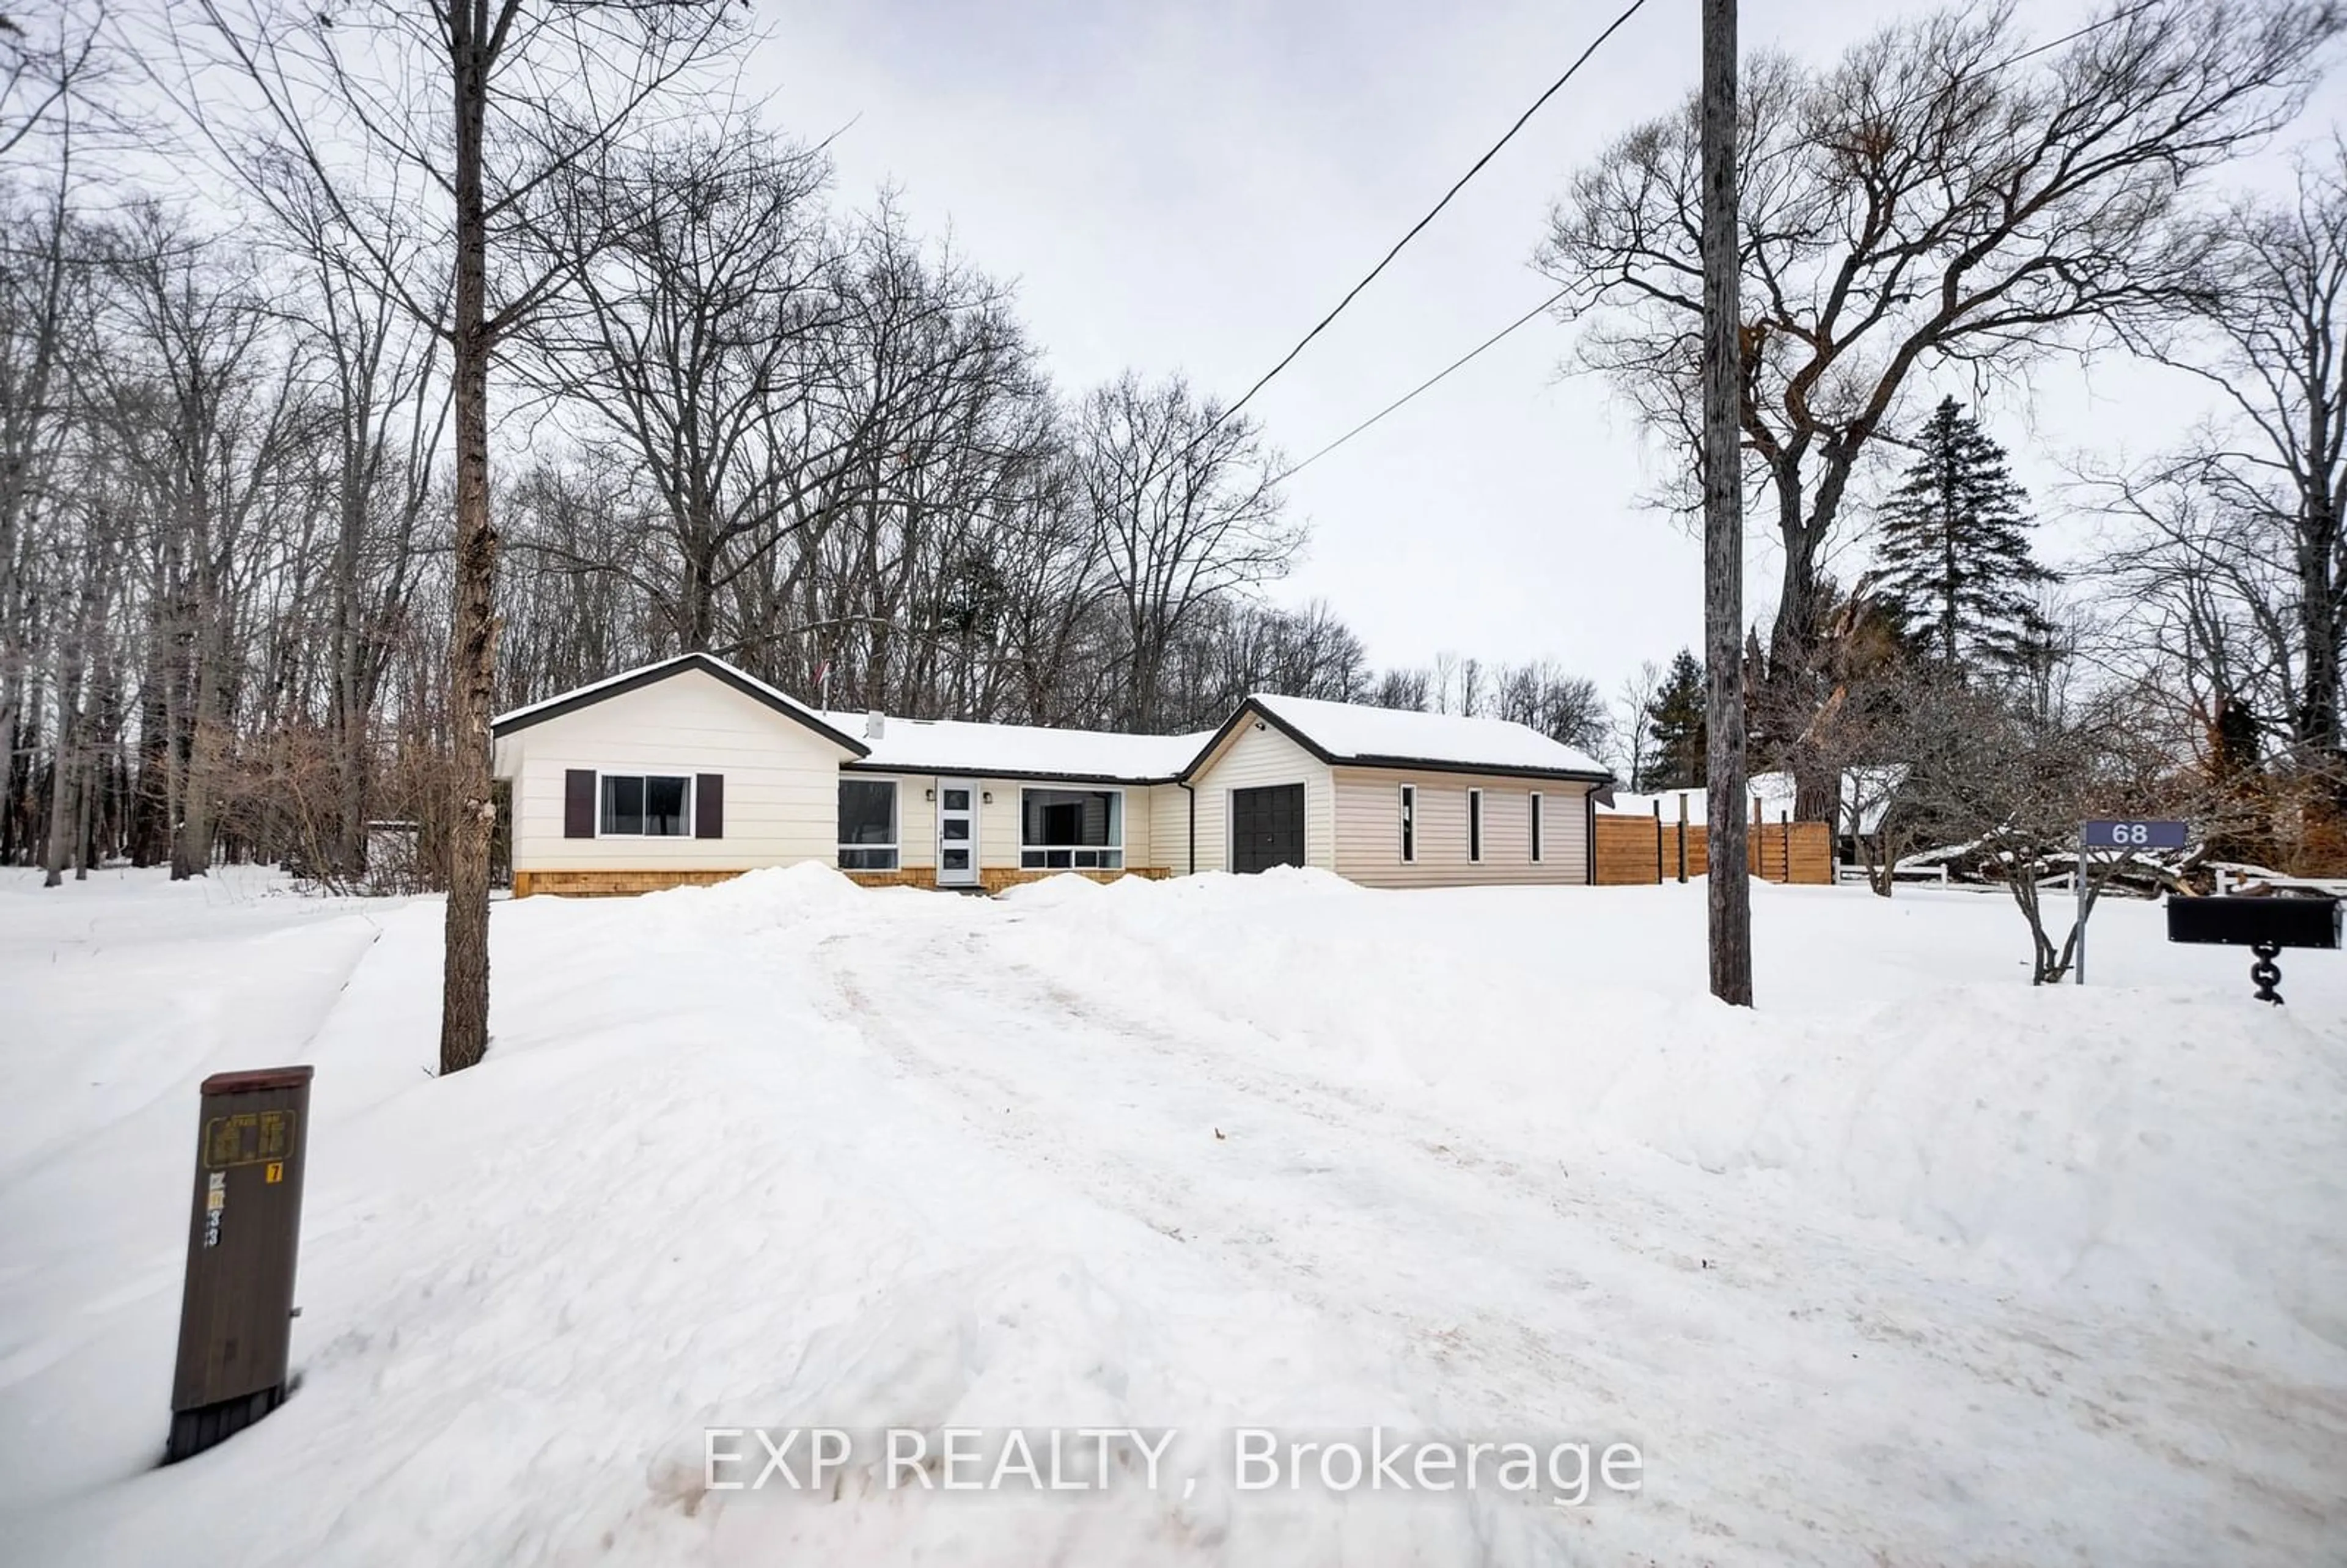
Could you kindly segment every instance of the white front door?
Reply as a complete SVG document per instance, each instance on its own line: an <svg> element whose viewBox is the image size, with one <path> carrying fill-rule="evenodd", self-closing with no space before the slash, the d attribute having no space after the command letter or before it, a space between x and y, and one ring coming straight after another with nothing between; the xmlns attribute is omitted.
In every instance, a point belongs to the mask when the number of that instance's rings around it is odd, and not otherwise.
<svg viewBox="0 0 2347 1568"><path fill-rule="evenodd" d="M937 785L938 851L936 881L938 886L978 886L980 792L975 780L939 778Z"/></svg>

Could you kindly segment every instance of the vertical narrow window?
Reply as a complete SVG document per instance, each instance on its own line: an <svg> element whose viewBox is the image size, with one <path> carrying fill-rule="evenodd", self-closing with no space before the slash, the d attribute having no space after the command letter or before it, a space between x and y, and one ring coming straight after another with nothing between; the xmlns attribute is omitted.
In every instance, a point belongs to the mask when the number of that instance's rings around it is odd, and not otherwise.
<svg viewBox="0 0 2347 1568"><path fill-rule="evenodd" d="M1415 863L1415 820L1416 789L1413 784L1401 784L1399 790L1400 858L1403 864Z"/></svg>
<svg viewBox="0 0 2347 1568"><path fill-rule="evenodd" d="M1530 859L1534 865L1542 861L1542 814L1543 797L1540 792L1532 792L1529 797L1529 839Z"/></svg>
<svg viewBox="0 0 2347 1568"><path fill-rule="evenodd" d="M1468 793L1469 861L1479 864L1482 858L1482 816L1483 791L1479 788L1471 788Z"/></svg>

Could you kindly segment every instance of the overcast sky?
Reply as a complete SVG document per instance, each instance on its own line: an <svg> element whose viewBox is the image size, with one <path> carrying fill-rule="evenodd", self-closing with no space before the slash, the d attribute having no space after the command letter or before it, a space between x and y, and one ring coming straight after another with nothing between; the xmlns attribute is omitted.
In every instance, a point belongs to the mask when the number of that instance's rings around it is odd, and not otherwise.
<svg viewBox="0 0 2347 1568"><path fill-rule="evenodd" d="M1621 9L1620 0L1480 0L1473 6L1223 0L1032 0L977 5L766 0L773 34L753 72L782 127L808 138L834 133L841 196L856 202L891 182L918 226L1010 282L1061 385L1075 392L1131 365L1150 375L1176 371L1227 401L1245 390L1320 316ZM1379 665L1425 663L1444 651L1508 661L1551 657L1611 688L1635 665L1700 640L1699 564L1696 542L1639 502L1662 460L1596 379L1565 374L1567 329L1542 319L1290 483L1313 541L1276 598L1324 597L1360 632ZM1543 299L1550 288L1529 265L1547 207L1571 171L1616 133L1675 103L1693 84L1698 45L1696 0L1652 0L1365 295L1251 406L1291 459L1315 451ZM2090 378L2059 366L2041 374L2032 405L1991 408L1992 427L2044 489L2072 450L2143 445L2146 420L2174 419L2177 387L2128 364L2104 364ZM1745 0L1744 44L1824 58L1881 24L1891 8L1857 0ZM1748 548L1751 615L1771 608L1777 567L1762 529ZM2088 13L2069 0L2024 5L2040 41L2069 29ZM2046 541L2057 560L2078 548L2075 527Z"/></svg>

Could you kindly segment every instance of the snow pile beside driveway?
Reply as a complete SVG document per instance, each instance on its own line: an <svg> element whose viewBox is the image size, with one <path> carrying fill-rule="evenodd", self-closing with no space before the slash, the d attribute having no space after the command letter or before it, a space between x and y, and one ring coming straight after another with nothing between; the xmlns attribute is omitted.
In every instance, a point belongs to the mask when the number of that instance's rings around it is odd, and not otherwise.
<svg viewBox="0 0 2347 1568"><path fill-rule="evenodd" d="M234 1552L242 1564L459 1563L1910 1563L2319 1562L2346 1529L2347 1341L2339 1215L2347 1210L2347 964L2292 965L2286 1013L2252 1006L2235 956L2166 949L2146 906L2098 914L2096 988L2033 993L2010 907L1975 896L1757 889L1763 1012L1736 1014L1701 998L1701 888L1373 894L1313 873L1109 884L1058 877L992 901L880 890L806 866L625 901L525 900L496 910L494 1051L472 1072L432 1081L440 907L281 900L241 924L155 890L0 888L0 987L26 1001L0 1063L26 1124L64 1131L0 1173L15 1225L0 1247L0 1535L28 1561L145 1562ZM261 1425L183 1466L157 1471L178 1296L192 1085L206 1071L284 1059L317 1063L293 1399ZM1117 1446L1105 1491L945 1493L853 1465L818 1497L705 1489L707 1429L822 1426L870 1433L1133 1429L1163 1455ZM1498 1491L1239 1490L1228 1457L1235 1428L1368 1443L1373 1426L1408 1439L1636 1442L1644 1490L1571 1508Z"/></svg>
<svg viewBox="0 0 2347 1568"><path fill-rule="evenodd" d="M1997 1252L2032 1276L2084 1289L2168 1293L2179 1270L2206 1269L2231 1311L2240 1292L2271 1300L2306 1329L2347 1347L2347 1085L2334 968L2346 960L2308 954L2302 1005L2280 1011L2242 1006L2247 986L2036 989L1996 979L1866 996L1862 954L1807 953L1809 974L1763 968L1763 980L1829 993L1839 965L1860 970L1856 992L1829 1020L1737 1012L1654 989L1650 931L1590 921L1591 906L1494 889L1425 896L1432 927L1394 918L1394 900L1320 874L1302 874L1277 898L1247 899L1243 879L1204 877L1115 899L1038 901L1073 917L1026 933L1040 961L1141 1016L1205 1008L1220 1023L1206 1038L1241 1057L1296 1045L1329 1071L1391 1090L1431 1092L1466 1113L1506 1113L1530 1136L1566 1129L1647 1146L1710 1173L1775 1172L1808 1196L1898 1223L1925 1237ZM1864 911L1891 921L1920 907L1952 945L1945 958L1955 974L2019 947L2022 927L2001 898L1911 893L1887 905L1867 897ZM2152 907L2121 906L2102 922L2135 934ZM1295 898L1327 899L1300 918Z"/></svg>

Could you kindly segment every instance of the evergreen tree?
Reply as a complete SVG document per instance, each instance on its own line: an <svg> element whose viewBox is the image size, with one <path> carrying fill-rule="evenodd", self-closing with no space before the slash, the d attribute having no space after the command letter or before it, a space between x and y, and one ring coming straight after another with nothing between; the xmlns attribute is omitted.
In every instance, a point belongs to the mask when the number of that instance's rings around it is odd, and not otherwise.
<svg viewBox="0 0 2347 1568"><path fill-rule="evenodd" d="M1645 709L1645 723L1653 745L1640 778L1633 782L1633 788L1644 791L1704 787L1707 777L1707 699L1704 665L1684 648L1675 656L1661 686Z"/></svg>
<svg viewBox="0 0 2347 1568"><path fill-rule="evenodd" d="M2007 674L2025 673L2036 651L2049 645L2055 632L2037 607L2034 589L2056 578L2030 553L2025 492L2010 477L2005 453L1952 397L1944 398L1918 436L1918 456L1881 510L1877 595L1923 651L1952 665L1972 665Z"/></svg>

